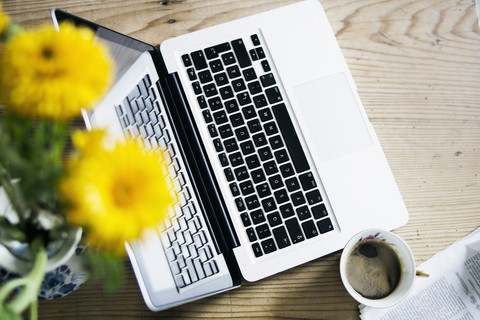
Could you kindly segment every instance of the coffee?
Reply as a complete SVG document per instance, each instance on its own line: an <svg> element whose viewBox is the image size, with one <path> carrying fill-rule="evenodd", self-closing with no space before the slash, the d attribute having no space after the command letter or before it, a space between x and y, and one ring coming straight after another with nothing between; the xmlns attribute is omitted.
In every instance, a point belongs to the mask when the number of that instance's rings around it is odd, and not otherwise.
<svg viewBox="0 0 480 320"><path fill-rule="evenodd" d="M394 291L400 282L401 276L401 262L396 252L389 244L382 240L375 238L367 238L358 242L350 251L347 258L346 267L346 275L349 282L355 291L364 297L370 299L381 299L386 297Z"/></svg>

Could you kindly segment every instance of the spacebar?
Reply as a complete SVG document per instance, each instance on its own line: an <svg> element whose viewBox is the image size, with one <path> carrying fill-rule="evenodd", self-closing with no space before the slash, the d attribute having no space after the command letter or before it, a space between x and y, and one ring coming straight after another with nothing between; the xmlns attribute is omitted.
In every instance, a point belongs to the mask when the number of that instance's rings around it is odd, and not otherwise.
<svg viewBox="0 0 480 320"><path fill-rule="evenodd" d="M273 106L272 109L278 124L291 158L298 174L310 169L309 165L307 160L302 146L300 142L296 131L294 127L289 114L284 103L277 105Z"/></svg>

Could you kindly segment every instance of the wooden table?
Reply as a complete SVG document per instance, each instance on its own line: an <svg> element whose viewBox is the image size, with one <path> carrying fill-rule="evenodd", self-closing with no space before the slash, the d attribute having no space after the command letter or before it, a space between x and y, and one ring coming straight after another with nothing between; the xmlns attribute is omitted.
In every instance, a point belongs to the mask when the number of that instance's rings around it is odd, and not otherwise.
<svg viewBox="0 0 480 320"><path fill-rule="evenodd" d="M409 211L411 219L407 225L396 230L410 245L419 264L447 246L480 226L480 40L478 20L474 0L365 0L357 1L321 0L349 65L368 115L379 137ZM40 319L76 319L235 318L358 319L357 305L342 286L338 269L340 253L338 252L256 283L245 283L242 288L159 313L151 313L144 304L133 274L127 266L126 280L120 291L113 294L103 291L99 284L88 285L65 298L40 303ZM50 23L49 12L52 7L57 7L152 44L158 44L167 38L291 3L296 0L189 0L171 1L83 0L79 1L45 0L41 1L3 0L5 11L26 27Z"/></svg>

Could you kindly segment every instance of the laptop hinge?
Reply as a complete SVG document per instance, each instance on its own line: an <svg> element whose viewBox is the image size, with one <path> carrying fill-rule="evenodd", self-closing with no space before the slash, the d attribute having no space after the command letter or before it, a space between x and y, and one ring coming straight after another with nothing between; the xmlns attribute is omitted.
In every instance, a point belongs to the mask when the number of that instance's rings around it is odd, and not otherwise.
<svg viewBox="0 0 480 320"><path fill-rule="evenodd" d="M160 90L169 95L174 101L174 108L169 108L178 134L184 134L180 139L185 148L186 158L195 174L193 178L198 187L198 190L205 205L205 211L210 221L213 232L222 248L219 249L225 253L225 250L230 251L230 249L239 246L239 242L236 233L232 227L232 223L226 210L226 206L219 192L219 187L216 180L213 175L213 170L206 156L204 145L199 138L199 133L193 121L182 89L179 82L177 74L172 74L160 80Z"/></svg>

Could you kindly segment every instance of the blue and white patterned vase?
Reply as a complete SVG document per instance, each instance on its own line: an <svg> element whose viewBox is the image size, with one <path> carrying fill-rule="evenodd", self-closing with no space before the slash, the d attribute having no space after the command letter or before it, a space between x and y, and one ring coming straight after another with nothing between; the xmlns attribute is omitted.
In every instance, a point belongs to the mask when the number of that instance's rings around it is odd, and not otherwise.
<svg viewBox="0 0 480 320"><path fill-rule="evenodd" d="M89 274L83 264L82 256L85 249L81 246L79 246L74 250L74 254L65 261L63 261L57 266L49 271L46 272L42 283L40 289L38 297L41 299L53 299L63 297L76 290L88 280ZM16 278L21 277L22 275L13 271L9 270L2 266L0 261L0 283Z"/></svg>

